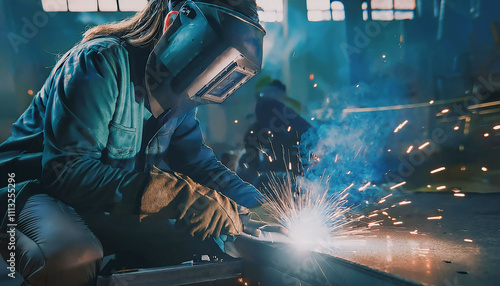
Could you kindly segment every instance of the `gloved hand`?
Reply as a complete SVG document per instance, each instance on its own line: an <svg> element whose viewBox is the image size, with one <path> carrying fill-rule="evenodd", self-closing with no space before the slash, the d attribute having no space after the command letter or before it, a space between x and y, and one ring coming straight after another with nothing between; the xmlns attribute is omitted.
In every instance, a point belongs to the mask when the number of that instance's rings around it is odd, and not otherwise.
<svg viewBox="0 0 500 286"><path fill-rule="evenodd" d="M178 173L170 172L165 172L155 167L150 171L151 179L142 197L140 209L140 219L176 219L179 224L184 224L189 234L195 236L200 236L203 240L209 237L217 237L221 234L234 235L238 235L242 233L243 228L242 223L239 217L238 205L231 199L216 191L195 182L187 176Z"/></svg>
<svg viewBox="0 0 500 286"><path fill-rule="evenodd" d="M277 223L276 219L269 215L269 214L262 205L258 207L252 208L250 210L245 208L240 209L240 218L243 224L243 232L256 237L260 237L262 231L269 232L280 233L284 235L288 235L289 231Z"/></svg>

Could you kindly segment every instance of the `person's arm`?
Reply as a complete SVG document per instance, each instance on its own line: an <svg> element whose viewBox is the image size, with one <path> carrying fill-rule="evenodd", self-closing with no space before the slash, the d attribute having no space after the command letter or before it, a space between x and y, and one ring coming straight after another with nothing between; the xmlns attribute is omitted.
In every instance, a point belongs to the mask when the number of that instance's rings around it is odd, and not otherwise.
<svg viewBox="0 0 500 286"><path fill-rule="evenodd" d="M79 210L89 211L96 210L111 210L118 205L120 212L133 213L138 211L141 196L149 178L147 174L124 170L103 164L100 159L107 144L109 133L109 125L116 111L117 99L128 69L127 52L122 46L116 45L103 49L91 48L73 53L54 74L46 107L44 150L42 162L42 183L47 192Z"/></svg>
<svg viewBox="0 0 500 286"><path fill-rule="evenodd" d="M254 207L260 205L260 200L264 197L251 185L244 182L234 173L217 160L212 149L205 145L199 123L196 117L196 110L193 110L186 115L176 129L172 137L166 158L170 167L174 170L190 177L197 182L210 188L219 191L230 198L236 201L237 203L246 207Z"/></svg>

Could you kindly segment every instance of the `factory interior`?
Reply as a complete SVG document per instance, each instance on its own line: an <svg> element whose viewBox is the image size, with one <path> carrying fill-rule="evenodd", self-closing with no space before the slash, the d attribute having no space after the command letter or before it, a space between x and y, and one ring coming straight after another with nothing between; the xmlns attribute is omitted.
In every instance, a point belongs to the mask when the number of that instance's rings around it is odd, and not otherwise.
<svg viewBox="0 0 500 286"><path fill-rule="evenodd" d="M438 285L453 286L500 285L500 267L500 2L495 0L257 0L260 23L265 29L262 70L222 103L199 106L196 111L205 142L225 166L263 192L272 203L268 212L287 234L262 231L259 236L241 236L233 242L238 258L154 268L131 269L99 276L99 285ZM59 59L82 39L82 34L91 27L132 16L147 4L148 0L0 0L0 138L2 143L9 137L12 125L37 95ZM284 130L260 132L259 119L274 114L285 121ZM290 121L259 102L269 96L295 112ZM0 285L20 285L24 282L19 272L13 280L8 275L8 265L0 259ZM280 132L288 135L287 139L277 140Z"/></svg>

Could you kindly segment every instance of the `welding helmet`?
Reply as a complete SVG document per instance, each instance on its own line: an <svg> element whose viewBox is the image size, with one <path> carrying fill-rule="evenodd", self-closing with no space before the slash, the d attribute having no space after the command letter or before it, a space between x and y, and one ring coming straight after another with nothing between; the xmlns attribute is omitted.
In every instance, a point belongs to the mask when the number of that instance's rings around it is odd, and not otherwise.
<svg viewBox="0 0 500 286"><path fill-rule="evenodd" d="M221 103L260 71L262 63L262 47L265 30L257 21L247 16L227 8L209 3L186 1L182 5L176 18L160 39L149 57L146 72L146 83L149 93L149 103L152 114L157 117L167 110L186 101L197 104L212 103Z"/></svg>

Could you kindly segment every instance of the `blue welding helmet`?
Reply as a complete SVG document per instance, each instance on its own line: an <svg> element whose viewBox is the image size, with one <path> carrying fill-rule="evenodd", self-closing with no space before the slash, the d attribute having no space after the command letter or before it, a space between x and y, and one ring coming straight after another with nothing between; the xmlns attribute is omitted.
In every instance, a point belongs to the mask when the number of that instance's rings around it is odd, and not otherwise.
<svg viewBox="0 0 500 286"><path fill-rule="evenodd" d="M262 26L255 20L225 7L207 3L187 1L180 7L178 15L155 47L148 60L146 72L146 83L149 93L149 102L152 114L157 117L170 108L188 101L195 104L216 103L221 103L245 83L253 77L261 70L262 60L263 38L266 32Z"/></svg>

